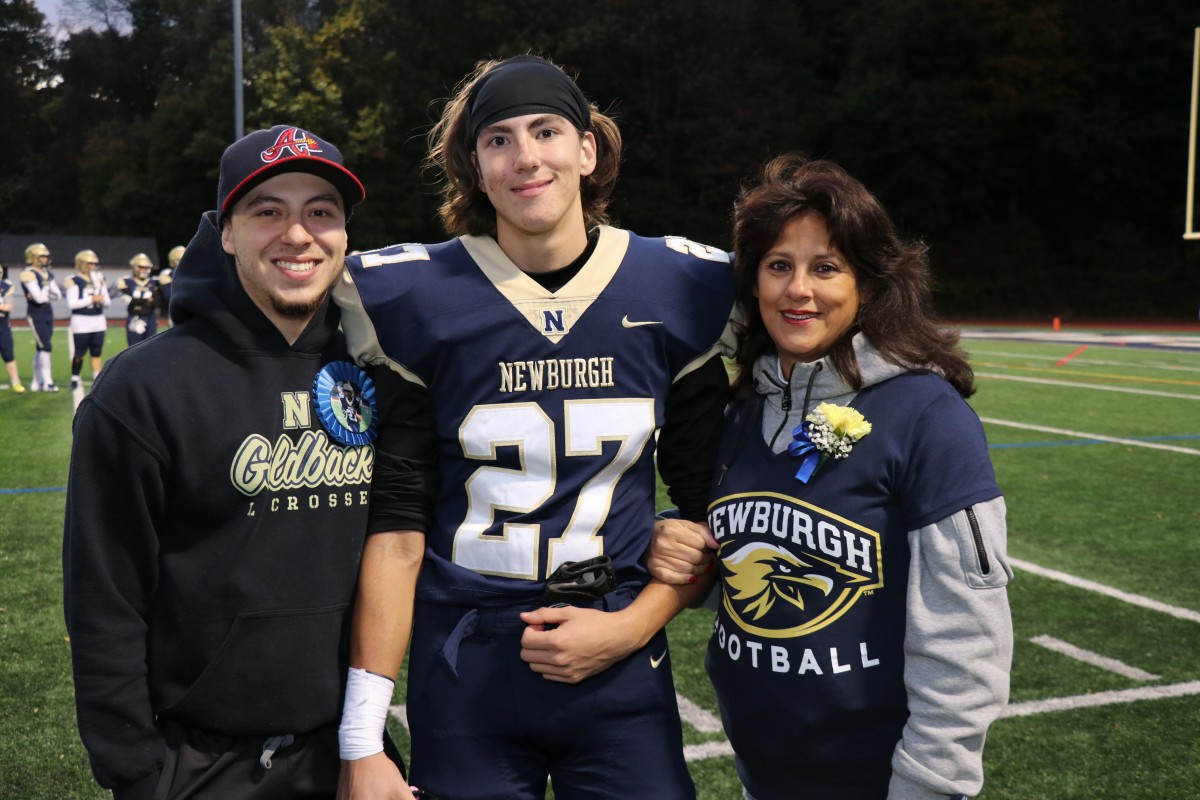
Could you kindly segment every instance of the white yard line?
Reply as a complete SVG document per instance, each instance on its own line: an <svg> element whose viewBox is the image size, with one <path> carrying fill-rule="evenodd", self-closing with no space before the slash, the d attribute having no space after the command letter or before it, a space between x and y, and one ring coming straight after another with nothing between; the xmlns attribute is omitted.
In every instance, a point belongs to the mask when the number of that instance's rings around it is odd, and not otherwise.
<svg viewBox="0 0 1200 800"><path fill-rule="evenodd" d="M1076 646L1069 643L1047 635L1031 637L1030 642L1073 659L1125 677L1132 680L1145 681L1159 680L1161 676L1150 673L1122 662Z"/></svg>
<svg viewBox="0 0 1200 800"><path fill-rule="evenodd" d="M1133 363L1126 361L1121 361L1098 359L1086 356L1082 356L1075 359L1072 363L1100 366L1134 367L1140 369L1152 369L1169 371L1200 372L1200 367L1169 364L1151 361L1140 361ZM1043 355L1002 351L980 350L971 351L972 359L994 357L1058 362L1063 359L1063 355Z"/></svg>
<svg viewBox="0 0 1200 800"><path fill-rule="evenodd" d="M975 331L963 330L960 337L965 340L1028 341L1063 344L1087 344L1091 346L1107 346L1120 347L1130 345L1142 345L1154 347L1178 349L1183 351L1200 350L1200 336L1161 334L1140 334L1132 333L1110 334L1067 331L1055 333L1026 330L1006 331L989 330Z"/></svg>
<svg viewBox="0 0 1200 800"><path fill-rule="evenodd" d="M690 762L734 755L733 747L726 739L691 745L686 745L684 749L685 761Z"/></svg>
<svg viewBox="0 0 1200 800"><path fill-rule="evenodd" d="M1072 437L1167 451L1200 456L1200 449L1192 449L1156 443L1064 429L985 417L979 417L983 422L1006 427L1056 434Z"/></svg>
<svg viewBox="0 0 1200 800"><path fill-rule="evenodd" d="M1200 612L1187 608L1182 608L1130 593L1078 577L1019 559L1009 558L1009 564L1027 572L1081 589L1128 603L1179 619L1200 623Z"/></svg>
<svg viewBox="0 0 1200 800"><path fill-rule="evenodd" d="M723 727L719 718L707 710L699 706L677 692L676 695L680 716L683 722L689 725L699 732L706 733L718 733L723 731Z"/></svg>
<svg viewBox="0 0 1200 800"><path fill-rule="evenodd" d="M1076 709L1142 701L1182 697L1200 694L1200 680L1183 683L1161 686L1112 691L1099 692L1083 695L1055 698L1011 704L1001 713L1001 718L1021 717L1050 712L1068 711Z"/></svg>
<svg viewBox="0 0 1200 800"><path fill-rule="evenodd" d="M1200 612L1191 609L1174 606L1146 597L1130 593L1092 581L1038 565L1017 558L1009 557L1010 563L1021 570L1128 603L1179 619L1200 623Z"/></svg>
<svg viewBox="0 0 1200 800"><path fill-rule="evenodd" d="M406 732L411 732L407 718L406 705L402 704L398 704L389 707L389 714L400 723Z"/></svg>
<svg viewBox="0 0 1200 800"><path fill-rule="evenodd" d="M1082 382L1008 375L986 372L976 372L975 377L980 378L1014 381L1045 385L1061 386L1073 388L1089 389L1149 396L1200 401L1200 394L1191 394L1160 391Z"/></svg>

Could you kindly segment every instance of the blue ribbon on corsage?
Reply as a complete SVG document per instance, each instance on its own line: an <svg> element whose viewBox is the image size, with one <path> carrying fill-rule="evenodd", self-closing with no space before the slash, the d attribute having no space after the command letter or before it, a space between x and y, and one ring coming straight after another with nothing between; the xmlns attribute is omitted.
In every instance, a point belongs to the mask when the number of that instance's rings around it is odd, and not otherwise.
<svg viewBox="0 0 1200 800"><path fill-rule="evenodd" d="M812 476L823 459L823 455L812 441L809 434L810 422L804 420L792 431L793 441L788 444L788 455L795 457L799 457L803 459L795 477L803 483L807 483Z"/></svg>

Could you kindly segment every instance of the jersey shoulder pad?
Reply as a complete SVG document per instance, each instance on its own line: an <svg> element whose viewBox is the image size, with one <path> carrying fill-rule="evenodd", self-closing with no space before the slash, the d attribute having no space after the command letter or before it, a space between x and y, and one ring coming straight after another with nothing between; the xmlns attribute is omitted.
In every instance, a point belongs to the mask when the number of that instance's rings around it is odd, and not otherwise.
<svg viewBox="0 0 1200 800"><path fill-rule="evenodd" d="M702 295L714 298L727 298L731 304L735 285L731 254L726 251L679 236L669 236L654 238L631 236L630 249L632 260L640 264L645 272L651 275L650 279L666 286L676 285L679 291L699 291Z"/></svg>
<svg viewBox="0 0 1200 800"><path fill-rule="evenodd" d="M37 274L31 269L25 269L20 274L20 280L22 283L35 282L37 281Z"/></svg>

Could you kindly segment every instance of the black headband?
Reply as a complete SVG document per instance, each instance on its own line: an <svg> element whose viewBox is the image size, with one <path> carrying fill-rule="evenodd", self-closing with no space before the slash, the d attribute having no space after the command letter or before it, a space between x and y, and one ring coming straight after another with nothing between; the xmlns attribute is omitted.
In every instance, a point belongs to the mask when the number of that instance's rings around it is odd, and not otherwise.
<svg viewBox="0 0 1200 800"><path fill-rule="evenodd" d="M474 85L468 99L467 109L472 143L476 141L481 130L491 123L530 113L548 112L562 116L574 125L578 131L587 131L590 127L590 106L585 96L575 83L558 68L541 58L525 54L506 60L482 76Z"/></svg>

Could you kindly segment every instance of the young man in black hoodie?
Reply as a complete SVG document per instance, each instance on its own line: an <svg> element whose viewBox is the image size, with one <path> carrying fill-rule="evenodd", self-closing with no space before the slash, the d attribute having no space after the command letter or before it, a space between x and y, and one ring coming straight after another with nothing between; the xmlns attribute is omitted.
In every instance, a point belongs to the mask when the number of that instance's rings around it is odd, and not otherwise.
<svg viewBox="0 0 1200 800"><path fill-rule="evenodd" d="M72 650L79 728L98 782L124 798L332 798L337 790L337 730L346 665L346 631L366 523L379 408L374 384L348 357L329 289L342 273L349 212L366 194L333 145L292 125L247 134L222 157L217 209L205 214L178 270L171 307L176 327L112 358L75 416L64 539L65 610ZM336 390L348 383L361 399L361 414L346 418Z"/></svg>

